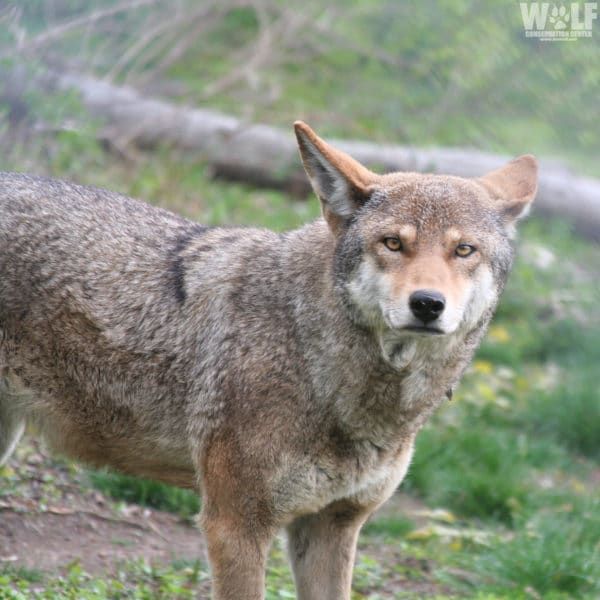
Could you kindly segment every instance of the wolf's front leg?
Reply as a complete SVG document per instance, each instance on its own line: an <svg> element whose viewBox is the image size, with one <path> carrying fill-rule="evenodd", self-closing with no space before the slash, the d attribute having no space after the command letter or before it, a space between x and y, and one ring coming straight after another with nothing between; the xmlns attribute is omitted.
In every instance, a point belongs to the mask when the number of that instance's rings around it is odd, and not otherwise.
<svg viewBox="0 0 600 600"><path fill-rule="evenodd" d="M292 565L297 591L297 600L350 600L351 585L357 539L360 528L370 512L348 501L340 501L330 505L318 513L303 516L297 519L287 527L288 543L288 551Z"/></svg>
<svg viewBox="0 0 600 600"><path fill-rule="evenodd" d="M212 578L212 600L263 600L265 591L265 575L268 551L277 529L273 522L273 513L268 494L263 486L264 475L259 468L252 468L250 461L244 462L244 456L240 454L235 443L224 436L213 441L202 457L201 478L202 510L200 520L205 533Z"/></svg>
<svg viewBox="0 0 600 600"><path fill-rule="evenodd" d="M212 600L262 600L264 596L266 563L268 551L272 536L266 532L254 528L252 523L242 522L237 518L223 515L216 518L203 518L212 577Z"/></svg>

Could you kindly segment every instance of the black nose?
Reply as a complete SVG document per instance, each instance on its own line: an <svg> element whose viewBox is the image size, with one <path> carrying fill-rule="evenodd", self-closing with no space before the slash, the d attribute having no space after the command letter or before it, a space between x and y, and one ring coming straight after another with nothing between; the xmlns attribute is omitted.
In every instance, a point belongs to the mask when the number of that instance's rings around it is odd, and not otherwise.
<svg viewBox="0 0 600 600"><path fill-rule="evenodd" d="M440 293L433 290L418 290L409 297L409 307L416 318L422 321L426 324L438 318L444 310L445 306L445 297Z"/></svg>

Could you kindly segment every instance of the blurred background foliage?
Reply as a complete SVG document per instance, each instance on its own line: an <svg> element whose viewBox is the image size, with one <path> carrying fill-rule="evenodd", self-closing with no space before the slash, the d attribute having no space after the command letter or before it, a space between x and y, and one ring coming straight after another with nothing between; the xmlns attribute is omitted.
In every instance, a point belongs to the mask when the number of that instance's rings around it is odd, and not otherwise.
<svg viewBox="0 0 600 600"><path fill-rule="evenodd" d="M469 146L514 154L527 150L544 156L563 158L580 171L599 174L598 99L600 95L599 35L568 43L544 43L525 37L518 4L488 0L404 3L393 0L333 2L304 1L300 4L275 1L157 0L95 0L49 0L5 3L1 13L0 54L4 62L28 60L43 66L96 74L153 93L219 109L251 120L286 126L300 115L316 125L323 134L420 146L436 145Z"/></svg>
<svg viewBox="0 0 600 600"><path fill-rule="evenodd" d="M115 147L103 132L103 123L86 111L75 94L40 89L38 83L48 71L84 73L138 89L144 94L234 114L247 123L261 122L288 128L295 119L304 118L323 135L409 145L470 147L513 155L532 152L592 176L600 176L600 24L595 20L593 37L563 44L525 38L518 2L450 0L413 2L352 0L285 2L278 0L93 0L4 1L0 3L0 167L63 177L132 194L210 224L240 223L287 230L319 215L316 200L299 200L282 192L214 179L210 168L184 152L165 147L153 150ZM600 346L600 247L575 235L563 220L542 220L535 215L522 227L517 264L487 339L451 403L443 407L418 438L415 460L403 489L428 508L447 512L433 515L425 527L418 517L387 515L369 524L364 535L379 547L401 547L403 556L431 560L428 572L410 567L408 575L440 585L438 597L505 598L597 598L600 593ZM196 500L163 486L97 471L88 478L106 494L189 514L197 509ZM386 576L379 564L360 559L355 598L368 598ZM290 578L276 549L268 578L268 598L290 597Z"/></svg>

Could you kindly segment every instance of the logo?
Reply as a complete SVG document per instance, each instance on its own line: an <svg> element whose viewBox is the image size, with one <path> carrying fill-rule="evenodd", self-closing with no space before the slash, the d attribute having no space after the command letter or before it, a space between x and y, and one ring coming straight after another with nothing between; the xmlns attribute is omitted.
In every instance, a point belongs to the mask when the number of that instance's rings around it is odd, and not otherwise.
<svg viewBox="0 0 600 600"><path fill-rule="evenodd" d="M582 37L592 37L592 23L598 16L598 2L592 2L564 4L551 4L547 2L521 2L520 7L526 38L537 38L543 41L575 41Z"/></svg>

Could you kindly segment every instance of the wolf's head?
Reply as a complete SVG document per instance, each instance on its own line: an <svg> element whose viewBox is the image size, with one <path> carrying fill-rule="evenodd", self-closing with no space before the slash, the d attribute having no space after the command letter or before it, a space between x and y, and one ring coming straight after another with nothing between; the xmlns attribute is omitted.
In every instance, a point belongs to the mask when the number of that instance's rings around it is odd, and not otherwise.
<svg viewBox="0 0 600 600"><path fill-rule="evenodd" d="M513 252L511 241L516 220L526 213L535 194L537 185L537 161L532 155L521 156L499 169L479 178L469 179L452 176L411 173L375 174L344 153L325 143L305 123L297 122L295 128L304 165L315 191L321 200L324 217L336 239L335 269L336 285L354 318L364 325L374 328L386 339L401 340L466 333L489 320L512 264Z"/></svg>

